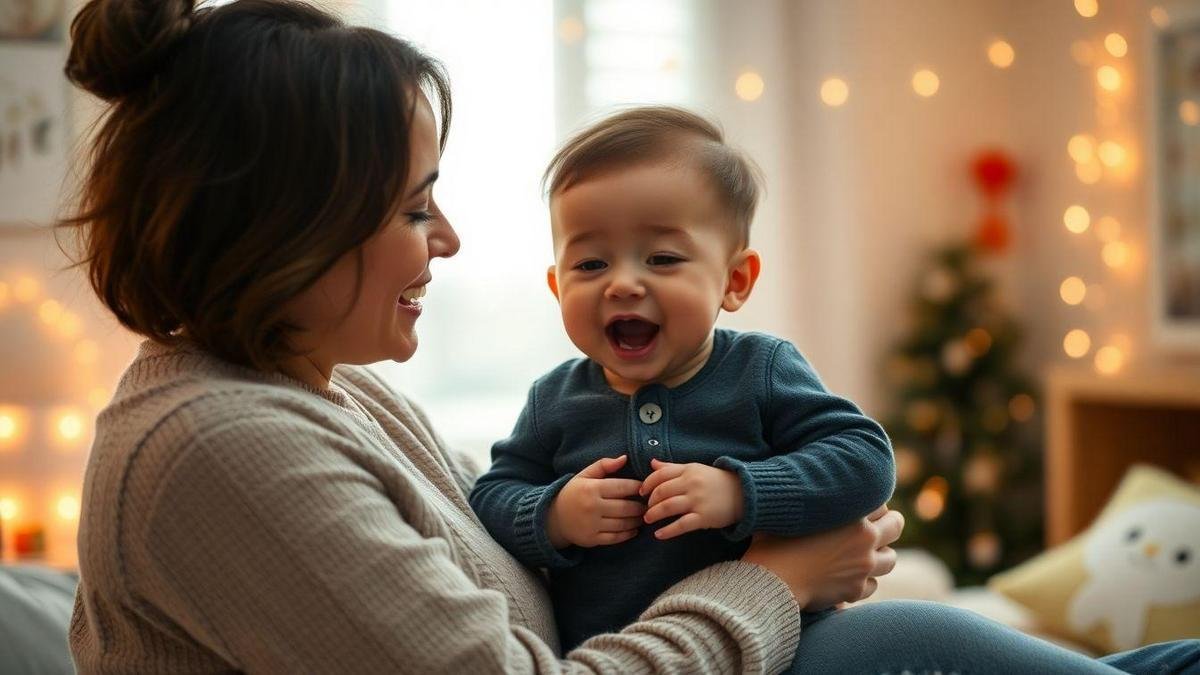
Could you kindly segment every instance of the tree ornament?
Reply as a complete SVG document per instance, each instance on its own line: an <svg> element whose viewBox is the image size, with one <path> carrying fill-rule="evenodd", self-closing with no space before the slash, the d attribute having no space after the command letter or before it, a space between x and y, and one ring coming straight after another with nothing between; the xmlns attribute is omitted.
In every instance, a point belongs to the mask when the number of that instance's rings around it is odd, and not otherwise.
<svg viewBox="0 0 1200 675"><path fill-rule="evenodd" d="M1007 249L1010 239L1009 226L1001 211L1001 202L1005 194L1010 188L1016 176L1016 167L1007 154L1000 150L992 149L980 152L973 160L971 164L973 176L985 199L985 213L980 222L975 238L975 244L982 250L993 253L1002 253Z"/></svg>

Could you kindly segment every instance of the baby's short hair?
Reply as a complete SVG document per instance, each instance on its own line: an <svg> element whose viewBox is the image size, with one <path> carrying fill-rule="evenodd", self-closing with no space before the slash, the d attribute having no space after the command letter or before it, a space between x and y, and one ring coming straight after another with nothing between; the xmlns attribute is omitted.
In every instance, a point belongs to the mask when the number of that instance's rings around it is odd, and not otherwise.
<svg viewBox="0 0 1200 675"><path fill-rule="evenodd" d="M701 116L682 108L670 106L644 106L624 110L598 121L569 138L552 159L543 177L543 183L551 197L596 173L616 167L653 161L672 160L693 164L711 178L714 187L732 216L738 247L748 245L750 226L757 204L761 181L759 168L742 152L726 144L720 127Z"/></svg>

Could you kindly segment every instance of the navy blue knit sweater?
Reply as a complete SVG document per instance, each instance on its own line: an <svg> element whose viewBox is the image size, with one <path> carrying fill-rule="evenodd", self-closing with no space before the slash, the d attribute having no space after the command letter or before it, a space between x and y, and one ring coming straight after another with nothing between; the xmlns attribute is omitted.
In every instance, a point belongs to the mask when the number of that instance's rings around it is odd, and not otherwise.
<svg viewBox="0 0 1200 675"><path fill-rule="evenodd" d="M766 335L717 329L711 357L695 376L677 387L645 385L632 396L621 395L607 384L600 365L586 358L566 362L535 382L510 437L492 446L493 466L477 482L469 501L492 536L524 564L547 569L564 652L594 634L618 630L634 620L664 589L708 565L741 557L753 532L798 536L826 530L867 515L890 497L894 486L894 463L885 431L850 402L827 391L812 368L791 343ZM678 463L699 462L736 472L741 478L745 500L743 521L723 530L699 530L660 542L652 533L671 519L642 527L636 538L609 547L553 549L545 530L547 508L568 479L597 459L628 454L628 463L615 477L646 479L652 458Z"/></svg>

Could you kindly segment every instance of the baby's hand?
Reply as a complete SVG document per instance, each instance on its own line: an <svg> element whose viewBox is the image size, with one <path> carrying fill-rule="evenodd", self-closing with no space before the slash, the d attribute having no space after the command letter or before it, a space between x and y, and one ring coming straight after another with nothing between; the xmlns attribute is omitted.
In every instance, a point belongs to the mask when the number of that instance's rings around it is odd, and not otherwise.
<svg viewBox="0 0 1200 675"><path fill-rule="evenodd" d="M557 549L572 545L590 547L620 543L636 536L646 507L640 502L626 499L639 493L640 481L605 477L621 468L628 459L623 455L615 458L605 458L598 460L577 474L565 484L548 509L546 528L551 544Z"/></svg>
<svg viewBox="0 0 1200 675"><path fill-rule="evenodd" d="M657 539L667 539L695 530L727 527L740 521L744 511L744 497L740 478L733 472L697 463L677 464L652 460L653 473L642 483L641 494L650 496L644 519L647 524L672 516L680 516L677 520L655 532Z"/></svg>

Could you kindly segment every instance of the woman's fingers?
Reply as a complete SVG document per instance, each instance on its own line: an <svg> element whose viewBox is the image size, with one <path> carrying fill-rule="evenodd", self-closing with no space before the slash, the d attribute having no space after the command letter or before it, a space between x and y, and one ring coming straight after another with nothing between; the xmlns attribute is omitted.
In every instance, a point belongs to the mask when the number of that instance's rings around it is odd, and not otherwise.
<svg viewBox="0 0 1200 675"><path fill-rule="evenodd" d="M878 587L878 581L874 578L868 578L863 586L863 591L859 598L855 599L855 601L864 599L874 594Z"/></svg>
<svg viewBox="0 0 1200 675"><path fill-rule="evenodd" d="M702 529L702 516L696 513L688 513L675 521L655 532L655 536L660 540L669 539L694 530Z"/></svg>
<svg viewBox="0 0 1200 675"><path fill-rule="evenodd" d="M600 518L599 532L625 532L631 530L635 531L643 525L641 518L635 517L630 517L626 518Z"/></svg>
<svg viewBox="0 0 1200 675"><path fill-rule="evenodd" d="M691 500L684 495L669 498L652 507L645 513L644 517L645 523L653 523L667 517L688 513L691 509Z"/></svg>
<svg viewBox="0 0 1200 675"><path fill-rule="evenodd" d="M685 466L677 464L658 463L653 465L657 468L642 482L640 493L643 496L650 495L658 486L664 482L679 476L682 472Z"/></svg>
<svg viewBox="0 0 1200 675"><path fill-rule="evenodd" d="M898 511L889 511L874 521L877 537L877 548L888 546L897 541L901 535L904 525L904 518Z"/></svg>
<svg viewBox="0 0 1200 675"><path fill-rule="evenodd" d="M869 576L874 577L884 576L892 571L896 565L897 557L896 551L890 547L883 547L875 552L874 561L872 569Z"/></svg>
<svg viewBox="0 0 1200 675"><path fill-rule="evenodd" d="M627 499L606 499L601 502L600 509L600 513L601 517L618 518L631 517L640 518L645 512L647 507L640 502Z"/></svg>

